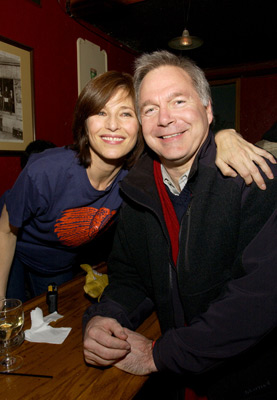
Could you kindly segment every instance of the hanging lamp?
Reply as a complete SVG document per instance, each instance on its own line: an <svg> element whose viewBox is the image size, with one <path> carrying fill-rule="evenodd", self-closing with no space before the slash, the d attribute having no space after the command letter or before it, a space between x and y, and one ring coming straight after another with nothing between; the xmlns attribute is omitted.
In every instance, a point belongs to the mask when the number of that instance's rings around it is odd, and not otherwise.
<svg viewBox="0 0 277 400"><path fill-rule="evenodd" d="M187 27L189 15L191 0L189 0L187 10L187 12L185 12L185 28L183 31L182 36L177 37L172 39L168 42L169 47L179 50L189 50L194 49L201 46L203 44L203 40L195 36L190 36L189 32L186 27Z"/></svg>

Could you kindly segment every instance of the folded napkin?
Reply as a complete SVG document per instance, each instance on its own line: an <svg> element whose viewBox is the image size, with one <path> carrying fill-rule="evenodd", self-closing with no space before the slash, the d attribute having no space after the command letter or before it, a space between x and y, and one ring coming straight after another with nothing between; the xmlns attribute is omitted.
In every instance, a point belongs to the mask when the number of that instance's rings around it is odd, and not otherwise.
<svg viewBox="0 0 277 400"><path fill-rule="evenodd" d="M48 324L53 321L55 321L63 317L63 316L55 312L43 318L43 311L38 307L31 311L31 329L25 330L25 339L31 342L44 343L61 344L66 338L70 332L72 328L54 328Z"/></svg>

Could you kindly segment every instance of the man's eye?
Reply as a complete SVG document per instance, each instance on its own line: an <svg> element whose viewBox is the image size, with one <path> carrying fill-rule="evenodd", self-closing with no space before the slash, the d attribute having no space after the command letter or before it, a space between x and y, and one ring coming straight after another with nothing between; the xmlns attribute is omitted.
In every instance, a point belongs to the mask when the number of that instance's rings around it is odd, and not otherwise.
<svg viewBox="0 0 277 400"><path fill-rule="evenodd" d="M147 115L148 115L154 112L154 108L152 107L150 108L148 108L144 110L144 114Z"/></svg>
<svg viewBox="0 0 277 400"><path fill-rule="evenodd" d="M123 115L121 116L126 117L132 117L132 114L129 112L125 112L121 114Z"/></svg>
<svg viewBox="0 0 277 400"><path fill-rule="evenodd" d="M180 105L185 103L185 100L177 100L176 99L175 104Z"/></svg>

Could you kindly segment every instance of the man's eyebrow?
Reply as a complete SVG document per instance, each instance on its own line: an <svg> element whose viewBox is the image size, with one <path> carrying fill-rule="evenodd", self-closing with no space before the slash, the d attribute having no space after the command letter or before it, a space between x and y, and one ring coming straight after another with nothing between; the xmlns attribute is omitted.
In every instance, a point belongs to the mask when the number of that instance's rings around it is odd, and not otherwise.
<svg viewBox="0 0 277 400"><path fill-rule="evenodd" d="M181 92L172 92L167 95L167 100L169 100L169 101L175 98L175 97L184 96L185 96L185 93ZM140 108L141 108L141 109L145 107L146 106L151 105L155 105L155 101L147 100L143 103L142 104Z"/></svg>
<svg viewBox="0 0 277 400"><path fill-rule="evenodd" d="M140 107L141 109L145 107L146 106L155 104L154 103L154 102L150 100L146 100L145 103L144 101Z"/></svg>
<svg viewBox="0 0 277 400"><path fill-rule="evenodd" d="M167 97L168 100L171 100L175 98L176 97L182 96L186 95L182 92L171 92L173 93L169 93L169 95Z"/></svg>

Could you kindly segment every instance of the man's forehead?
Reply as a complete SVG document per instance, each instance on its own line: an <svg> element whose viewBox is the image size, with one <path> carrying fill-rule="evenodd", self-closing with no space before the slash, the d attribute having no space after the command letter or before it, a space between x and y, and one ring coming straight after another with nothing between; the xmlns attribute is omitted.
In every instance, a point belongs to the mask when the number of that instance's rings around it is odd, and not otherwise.
<svg viewBox="0 0 277 400"><path fill-rule="evenodd" d="M181 79L188 80L192 83L192 80L190 76L187 71L180 67L171 65L163 65L149 71L144 77L141 82L141 86L143 86L143 83L147 80L156 81L161 82L160 76L163 75L167 75L167 80L169 81L177 78Z"/></svg>
<svg viewBox="0 0 277 400"><path fill-rule="evenodd" d="M168 99L177 97L185 94L187 88L189 87L194 89L194 85L190 76L186 71L179 67L169 65L165 65L154 69L148 72L142 80L139 92L139 101L144 100L147 104L150 99L141 99L141 95L143 91L143 96L151 96L151 94L163 92Z"/></svg>

